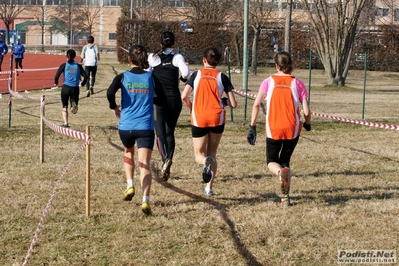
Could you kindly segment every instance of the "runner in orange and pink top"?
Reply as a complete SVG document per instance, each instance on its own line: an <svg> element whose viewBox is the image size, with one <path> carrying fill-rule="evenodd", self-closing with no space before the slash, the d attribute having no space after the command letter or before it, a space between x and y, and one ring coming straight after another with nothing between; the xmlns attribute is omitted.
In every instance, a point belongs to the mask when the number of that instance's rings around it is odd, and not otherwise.
<svg viewBox="0 0 399 266"><path fill-rule="evenodd" d="M267 108L265 129L266 133L266 156L268 167L271 173L277 175L281 183L282 196L281 202L285 207L290 205L289 193L291 177L290 166L290 160L293 152L298 142L302 127L299 104L302 103L303 112L305 121L302 125L307 131L311 130L310 120L311 116L309 105L307 99L308 93L303 82L291 75L293 69L291 55L286 52L279 52L274 57L277 73L265 79L261 85L253 106L250 127L247 138L249 144L255 145L256 137L256 122L262 101L266 99Z"/></svg>
<svg viewBox="0 0 399 266"><path fill-rule="evenodd" d="M221 62L222 54L215 48L207 48L203 55L204 68L195 71L187 82L181 97L183 101L191 111L191 116L192 132L195 160L199 164L203 164L203 169L202 176L206 186L204 192L205 196L213 196L212 186L217 170L216 152L222 136L226 119L226 113L224 107L228 105L232 108L235 108L237 104L233 92L234 88L228 77L215 67ZM192 101L188 98L192 91L193 95ZM228 97L221 97L225 93Z"/></svg>

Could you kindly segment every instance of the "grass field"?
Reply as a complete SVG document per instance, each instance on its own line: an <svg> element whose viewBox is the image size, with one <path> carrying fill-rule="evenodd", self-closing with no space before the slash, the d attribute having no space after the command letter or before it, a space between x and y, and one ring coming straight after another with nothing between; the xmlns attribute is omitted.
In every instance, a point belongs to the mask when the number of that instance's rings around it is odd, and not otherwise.
<svg viewBox="0 0 399 266"><path fill-rule="evenodd" d="M234 120L227 123L218 154L219 167L214 186L215 197L203 197L202 168L194 162L188 109L183 107L176 134L176 149L171 178L167 183L159 179L160 157L155 146L152 159L153 177L151 196L153 216L145 217L141 211L141 194L136 174L136 195L131 202L122 202L122 193L126 186L123 168L123 148L117 132L117 121L108 107L106 90L115 74L127 69L126 65L118 64L112 56L103 56L101 62L94 95L87 99L82 87L78 113L70 116L70 127L85 133L86 124L90 126L91 147L91 212L88 218L85 213L85 151L80 152L62 177L28 261L28 265L283 265L337 265L338 250L399 250L399 185L398 180L399 140L397 131L346 123L327 118L312 116L312 132L303 132L293 157L291 166L293 173L291 193L293 206L285 208L279 205L279 185L277 179L268 172L266 164L262 117L258 119L258 139L255 146L248 145L246 141L248 122L243 119L244 99L238 96L240 106L234 114ZM39 160L40 102L13 97L11 128L7 126L7 113L8 95L3 95L0 101L0 182L0 265L22 265L45 207L62 172L84 141L58 134L46 126L45 135L44 163ZM351 71L346 88L323 87L325 80L322 71L312 71L311 108L312 112L360 120L363 106L363 72ZM369 72L364 114L367 121L398 125L399 92L396 73ZM60 89L45 91L32 91L26 95L38 97L46 95L45 117L57 125L62 125L60 95ZM275 70L261 69L259 76L249 76L250 90L255 92L261 81ZM302 78L307 85L308 70L295 70L293 74ZM240 90L241 82L238 76L232 76L233 84Z"/></svg>

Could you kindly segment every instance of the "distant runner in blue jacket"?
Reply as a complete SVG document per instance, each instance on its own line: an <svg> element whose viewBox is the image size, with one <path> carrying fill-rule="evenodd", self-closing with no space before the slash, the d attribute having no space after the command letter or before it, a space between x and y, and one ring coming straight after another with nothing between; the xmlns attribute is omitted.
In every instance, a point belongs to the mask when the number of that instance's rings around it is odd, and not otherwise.
<svg viewBox="0 0 399 266"><path fill-rule="evenodd" d="M0 33L0 72L2 71L1 67L3 60L4 56L6 55L8 51L8 47L6 43L2 40L2 36Z"/></svg>
<svg viewBox="0 0 399 266"><path fill-rule="evenodd" d="M19 39L17 39L16 42L13 47L13 52L15 60L15 69L18 69L19 66L22 70L23 68L22 63L23 57L24 59L25 48L23 44L21 44ZM19 75L19 72L17 72L17 75ZM22 71L21 71L22 73L24 72Z"/></svg>

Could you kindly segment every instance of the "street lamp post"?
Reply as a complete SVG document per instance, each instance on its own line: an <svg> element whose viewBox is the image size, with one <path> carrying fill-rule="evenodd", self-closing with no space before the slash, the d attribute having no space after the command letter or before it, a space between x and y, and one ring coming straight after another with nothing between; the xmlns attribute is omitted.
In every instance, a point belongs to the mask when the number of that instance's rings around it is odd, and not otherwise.
<svg viewBox="0 0 399 266"><path fill-rule="evenodd" d="M72 50L73 40L73 21L72 16L73 18L73 0L71 2L70 18L70 47Z"/></svg>

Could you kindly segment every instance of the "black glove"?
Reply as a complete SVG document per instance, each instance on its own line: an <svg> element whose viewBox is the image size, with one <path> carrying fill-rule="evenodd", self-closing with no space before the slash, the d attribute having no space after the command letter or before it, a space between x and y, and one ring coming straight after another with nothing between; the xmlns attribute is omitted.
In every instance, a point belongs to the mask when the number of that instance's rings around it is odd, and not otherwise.
<svg viewBox="0 0 399 266"><path fill-rule="evenodd" d="M183 82L186 83L187 82L187 78L183 78L181 75L179 79Z"/></svg>
<svg viewBox="0 0 399 266"><path fill-rule="evenodd" d="M255 145L256 139L256 126L250 126L247 137L247 140L250 145Z"/></svg>
<svg viewBox="0 0 399 266"><path fill-rule="evenodd" d="M310 131L311 129L311 124L309 123L308 125L305 121L303 124L303 128L304 127L306 131Z"/></svg>
<svg viewBox="0 0 399 266"><path fill-rule="evenodd" d="M227 103L228 99L227 97L224 97L220 100L222 100L223 107L228 106L228 101Z"/></svg>

